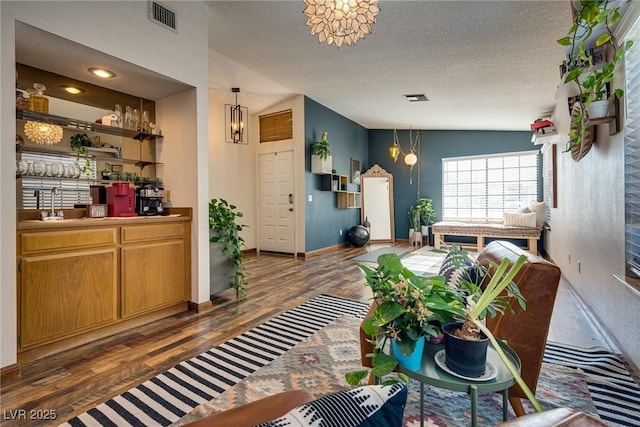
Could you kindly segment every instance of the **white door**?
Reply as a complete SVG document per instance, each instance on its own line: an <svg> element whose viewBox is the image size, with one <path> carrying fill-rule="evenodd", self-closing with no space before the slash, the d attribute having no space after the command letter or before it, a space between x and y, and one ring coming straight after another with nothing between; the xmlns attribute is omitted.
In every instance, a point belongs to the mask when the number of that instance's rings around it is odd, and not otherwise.
<svg viewBox="0 0 640 427"><path fill-rule="evenodd" d="M268 251L294 254L294 174L293 151L259 154L259 228L258 247L260 251Z"/></svg>
<svg viewBox="0 0 640 427"><path fill-rule="evenodd" d="M370 240L375 241L379 240L384 241L392 240L391 223L389 178L385 177L360 177L366 180L363 190L363 204L365 214L370 224Z"/></svg>

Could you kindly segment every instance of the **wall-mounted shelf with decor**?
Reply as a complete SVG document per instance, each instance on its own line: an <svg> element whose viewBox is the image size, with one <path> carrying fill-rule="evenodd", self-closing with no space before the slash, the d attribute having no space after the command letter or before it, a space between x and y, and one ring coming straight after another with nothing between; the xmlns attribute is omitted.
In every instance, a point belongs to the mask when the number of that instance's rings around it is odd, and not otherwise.
<svg viewBox="0 0 640 427"><path fill-rule="evenodd" d="M621 127L620 118L620 100L614 95L609 98L610 102L608 111L606 117L594 119L590 119L586 122L586 126L597 126L603 124L609 124L609 135L612 136L616 134L620 131Z"/></svg>
<svg viewBox="0 0 640 427"><path fill-rule="evenodd" d="M331 174L327 174L321 176L321 191L331 191L337 193L337 208L361 208L361 195L359 191L351 191L350 185L348 183L348 177L345 175Z"/></svg>
<svg viewBox="0 0 640 427"><path fill-rule="evenodd" d="M318 155L311 155L311 172L315 174L319 174L324 175L332 173L332 156L329 155L325 160L321 159Z"/></svg>

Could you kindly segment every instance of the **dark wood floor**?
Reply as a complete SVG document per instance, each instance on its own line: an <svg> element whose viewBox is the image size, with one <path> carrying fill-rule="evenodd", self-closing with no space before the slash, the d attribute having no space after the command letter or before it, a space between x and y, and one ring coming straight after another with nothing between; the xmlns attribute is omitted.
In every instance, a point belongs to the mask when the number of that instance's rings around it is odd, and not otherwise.
<svg viewBox="0 0 640 427"><path fill-rule="evenodd" d="M354 262L348 258L376 248L346 248L303 259L285 255L253 254L246 265L250 275L247 296L241 301L236 300L232 291L220 294L212 311L198 314L186 312L126 333L86 345L36 361L22 367L22 377L1 387L0 394L3 425L56 425L85 411L110 398L123 392L185 360L189 359L313 297L323 293L361 301L369 301L371 294ZM55 420L29 419L31 414L55 414ZM17 410L24 410L27 418L16 420ZM396 246L406 246L407 242L400 242Z"/></svg>

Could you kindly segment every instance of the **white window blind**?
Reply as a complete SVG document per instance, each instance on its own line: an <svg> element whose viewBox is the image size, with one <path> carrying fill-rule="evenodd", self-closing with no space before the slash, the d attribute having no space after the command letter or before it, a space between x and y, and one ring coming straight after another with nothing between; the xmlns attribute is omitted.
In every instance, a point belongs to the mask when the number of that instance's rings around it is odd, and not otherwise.
<svg viewBox="0 0 640 427"><path fill-rule="evenodd" d="M627 34L626 39L634 41L634 45L625 55L626 84L625 93L626 116L624 129L625 133L625 189L626 259L629 273L640 277L640 75L638 71L640 67L640 21L636 20Z"/></svg>
<svg viewBox="0 0 640 427"><path fill-rule="evenodd" d="M65 208L73 208L75 204L86 204L91 203L90 186L95 180L95 172L80 173L79 178L58 177L46 176L22 176L19 182L23 209L38 209L45 210L51 208L51 190L56 186L61 193L55 196L55 203L56 209ZM73 169L75 160L68 156L60 156L53 154L27 153L21 153L21 160L25 162L32 162L41 161L46 167L55 164L62 164L65 168ZM95 160L90 159L94 172L96 167ZM85 160L81 158L78 162L82 166Z"/></svg>
<svg viewBox="0 0 640 427"><path fill-rule="evenodd" d="M494 155L462 157L442 159L443 173L443 220L487 222L502 222L504 211L511 211L521 207L528 206L530 201L537 200L538 192L538 151L529 151L528 152L506 153Z"/></svg>

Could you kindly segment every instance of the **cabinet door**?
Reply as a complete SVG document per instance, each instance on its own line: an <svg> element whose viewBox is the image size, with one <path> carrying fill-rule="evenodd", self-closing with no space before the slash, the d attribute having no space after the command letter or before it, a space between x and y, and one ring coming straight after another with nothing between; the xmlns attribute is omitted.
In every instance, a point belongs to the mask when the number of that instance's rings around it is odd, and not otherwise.
<svg viewBox="0 0 640 427"><path fill-rule="evenodd" d="M122 312L122 317L127 317L144 313L165 306L169 306L187 300L186 291L187 287L185 259L185 241L177 240L125 247L121 248Z"/></svg>
<svg viewBox="0 0 640 427"><path fill-rule="evenodd" d="M20 282L20 323L21 349L27 348L84 332L117 321L117 253L115 248L108 249L27 257L22 258L22 270Z"/></svg>

